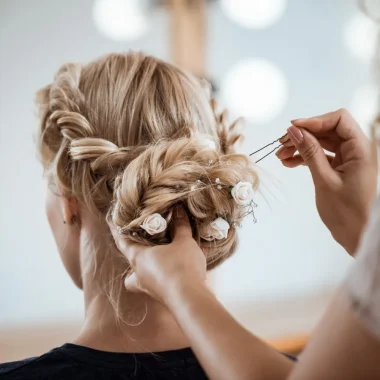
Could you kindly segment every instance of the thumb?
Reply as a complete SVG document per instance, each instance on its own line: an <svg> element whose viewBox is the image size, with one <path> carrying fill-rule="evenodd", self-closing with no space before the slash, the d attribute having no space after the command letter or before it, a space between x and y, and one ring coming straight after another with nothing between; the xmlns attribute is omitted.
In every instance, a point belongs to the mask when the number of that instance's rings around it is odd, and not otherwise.
<svg viewBox="0 0 380 380"><path fill-rule="evenodd" d="M136 273L132 273L132 274L124 278L124 285L127 291L135 293L142 292L139 282L137 278Z"/></svg>
<svg viewBox="0 0 380 380"><path fill-rule="evenodd" d="M289 137L297 149L305 164L308 166L313 178L314 183L324 183L332 181L336 174L331 167L322 147L316 138L310 133L304 129L301 130L295 126L291 126L288 130Z"/></svg>
<svg viewBox="0 0 380 380"><path fill-rule="evenodd" d="M173 213L173 221L171 231L171 236L173 241L184 237L192 237L192 231L188 216L186 212L183 207L184 206L177 206Z"/></svg>

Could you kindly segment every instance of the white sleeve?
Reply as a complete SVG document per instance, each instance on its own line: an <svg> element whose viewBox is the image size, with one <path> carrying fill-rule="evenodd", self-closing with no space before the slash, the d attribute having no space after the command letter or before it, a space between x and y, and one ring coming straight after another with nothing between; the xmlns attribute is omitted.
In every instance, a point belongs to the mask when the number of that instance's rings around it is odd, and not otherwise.
<svg viewBox="0 0 380 380"><path fill-rule="evenodd" d="M380 340L380 196L378 196L371 213L371 217L363 235L356 257L356 262L346 279L345 285L351 302L351 305L357 316L361 321L369 330L373 334Z"/></svg>

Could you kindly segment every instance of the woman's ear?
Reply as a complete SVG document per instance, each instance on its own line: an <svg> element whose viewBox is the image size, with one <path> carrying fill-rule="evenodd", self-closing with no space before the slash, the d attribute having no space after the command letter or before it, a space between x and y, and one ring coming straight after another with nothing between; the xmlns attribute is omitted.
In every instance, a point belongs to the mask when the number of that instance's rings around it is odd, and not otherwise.
<svg viewBox="0 0 380 380"><path fill-rule="evenodd" d="M79 220L79 210L78 203L76 198L72 196L66 197L68 196L62 196L61 199L61 204L62 214L64 219L63 221L65 224L72 225L78 222Z"/></svg>

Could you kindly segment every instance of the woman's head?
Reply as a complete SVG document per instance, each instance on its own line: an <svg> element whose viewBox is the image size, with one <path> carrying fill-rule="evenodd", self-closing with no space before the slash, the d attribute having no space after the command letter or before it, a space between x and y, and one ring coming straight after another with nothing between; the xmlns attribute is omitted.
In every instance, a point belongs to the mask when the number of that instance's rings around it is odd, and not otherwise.
<svg viewBox="0 0 380 380"><path fill-rule="evenodd" d="M128 264L120 257L110 257L106 251L111 242L106 223L107 218L117 225L129 239L147 244L164 244L170 240L167 230L152 236L141 227L145 219L157 212L170 224L173 207L183 203L190 217L194 236L202 247L207 247L209 268L214 267L232 254L236 245L236 230L231 226L225 239L210 241L200 238L200 228L221 216L231 225L240 222L244 211L231 197L230 190L237 182L246 181L257 187L257 177L247 156L235 154L234 146L241 138L234 124L228 127L225 113L217 114L208 90L198 79L167 63L140 53L108 55L86 65L66 64L58 71L52 84L39 91L37 100L41 116L41 126L39 134L39 148L45 172L61 197L57 197L51 193L48 198L48 217L65 264L76 283L80 283L78 277L87 266L98 272L102 264L115 260L114 271L107 270L107 281L128 272ZM215 149L210 149L210 139L215 145ZM87 250L86 259L79 257Z"/></svg>

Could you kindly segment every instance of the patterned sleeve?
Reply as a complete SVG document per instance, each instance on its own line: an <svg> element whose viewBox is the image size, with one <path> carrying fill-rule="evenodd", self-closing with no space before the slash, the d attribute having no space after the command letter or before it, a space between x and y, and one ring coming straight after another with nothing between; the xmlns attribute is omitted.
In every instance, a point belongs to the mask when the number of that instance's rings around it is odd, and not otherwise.
<svg viewBox="0 0 380 380"><path fill-rule="evenodd" d="M370 219L365 231L358 251L356 256L357 261L347 277L345 285L348 292L352 308L360 320L369 330L373 334L380 340L380 196L378 196L373 208Z"/></svg>

